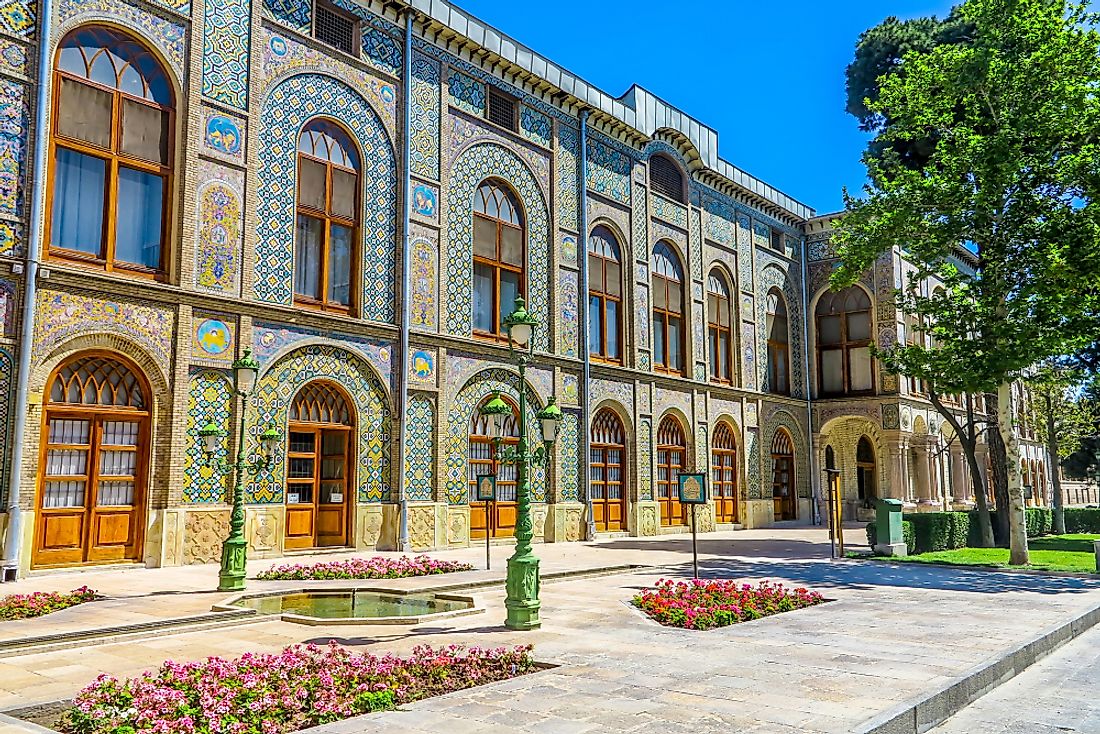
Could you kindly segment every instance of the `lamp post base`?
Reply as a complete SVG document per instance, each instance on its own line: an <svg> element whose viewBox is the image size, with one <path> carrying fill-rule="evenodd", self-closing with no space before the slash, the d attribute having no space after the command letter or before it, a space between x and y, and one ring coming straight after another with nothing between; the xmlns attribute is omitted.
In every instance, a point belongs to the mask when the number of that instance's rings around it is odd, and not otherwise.
<svg viewBox="0 0 1100 734"><path fill-rule="evenodd" d="M513 556L507 560L507 595L505 604L507 612L505 626L510 630L525 631L538 629L541 625L539 613L541 606L539 595L540 580L539 571L539 559L532 554L521 557Z"/></svg>
<svg viewBox="0 0 1100 734"><path fill-rule="evenodd" d="M242 537L228 539L223 543L221 565L218 591L239 591L245 589L246 567L246 540Z"/></svg>

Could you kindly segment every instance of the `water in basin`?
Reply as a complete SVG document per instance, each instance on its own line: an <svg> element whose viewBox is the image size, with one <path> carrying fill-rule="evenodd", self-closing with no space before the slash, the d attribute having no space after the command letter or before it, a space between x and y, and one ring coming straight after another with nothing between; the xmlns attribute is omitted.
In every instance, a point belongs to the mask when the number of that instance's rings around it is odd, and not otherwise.
<svg viewBox="0 0 1100 734"><path fill-rule="evenodd" d="M366 591L325 593L315 592L300 592L239 599L234 605L254 609L263 614L277 614L286 613L326 619L345 618L369 618L414 617L468 609L473 606L466 601L439 598L433 594L420 594L400 595Z"/></svg>

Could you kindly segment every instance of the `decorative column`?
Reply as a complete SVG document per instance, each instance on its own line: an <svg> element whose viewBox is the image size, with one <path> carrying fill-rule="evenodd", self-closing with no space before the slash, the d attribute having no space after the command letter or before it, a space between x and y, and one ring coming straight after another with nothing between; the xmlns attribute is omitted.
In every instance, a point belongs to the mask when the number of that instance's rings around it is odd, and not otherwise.
<svg viewBox="0 0 1100 734"><path fill-rule="evenodd" d="M888 444L888 451L890 458L890 479L884 499L892 498L905 500L907 496L906 485L905 459L906 453L904 443L901 438Z"/></svg>
<svg viewBox="0 0 1100 734"><path fill-rule="evenodd" d="M969 504L969 494L968 490L969 482L968 471L962 447L955 445L950 449L951 459L951 484L953 504L960 505Z"/></svg>
<svg viewBox="0 0 1100 734"><path fill-rule="evenodd" d="M914 494L920 504L926 504L932 501L929 486L929 453L927 445L923 444L913 446L914 470Z"/></svg>
<svg viewBox="0 0 1100 734"><path fill-rule="evenodd" d="M981 445L976 448L976 457L979 469L979 473L981 478L981 487L971 487L972 492L969 499L976 502L976 496L978 492L989 494L988 490L990 478L989 478L987 462L988 450L988 446Z"/></svg>
<svg viewBox="0 0 1100 734"><path fill-rule="evenodd" d="M929 438L925 448L925 452L927 463L928 485L928 501L942 507L943 497L940 486L941 484L940 467L937 455L938 444L939 442L938 437L933 436Z"/></svg>

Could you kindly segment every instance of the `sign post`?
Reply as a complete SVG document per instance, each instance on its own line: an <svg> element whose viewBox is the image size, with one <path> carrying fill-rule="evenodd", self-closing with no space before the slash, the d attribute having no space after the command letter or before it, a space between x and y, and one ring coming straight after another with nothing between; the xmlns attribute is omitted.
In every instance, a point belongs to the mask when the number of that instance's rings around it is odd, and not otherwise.
<svg viewBox="0 0 1100 734"><path fill-rule="evenodd" d="M694 474L680 474L678 478L679 482L679 503L691 506L692 549L693 553L693 570L695 579L699 579L697 545L696 506L707 503L706 486L706 474L702 473Z"/></svg>
<svg viewBox="0 0 1100 734"><path fill-rule="evenodd" d="M844 557L844 544L842 523L843 519L843 505L841 501L841 484L840 480L841 474L840 470L834 469L826 469L828 488L827 492L829 509L829 522L831 553L832 558Z"/></svg>
<svg viewBox="0 0 1100 734"><path fill-rule="evenodd" d="M496 476L492 474L477 475L477 500L484 503L485 511L486 545L486 569L490 571L491 565L491 547L490 543L491 539L490 524L490 504L495 503L496 493Z"/></svg>

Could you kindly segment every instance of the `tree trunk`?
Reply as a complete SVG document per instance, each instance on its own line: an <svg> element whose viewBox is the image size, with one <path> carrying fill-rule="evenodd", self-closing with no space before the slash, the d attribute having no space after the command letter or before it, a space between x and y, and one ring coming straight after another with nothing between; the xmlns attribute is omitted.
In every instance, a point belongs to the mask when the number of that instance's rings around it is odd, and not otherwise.
<svg viewBox="0 0 1100 734"><path fill-rule="evenodd" d="M1052 399L1048 391L1044 391L1044 397L1046 420L1046 449L1048 458L1047 465L1050 469L1052 486L1052 530L1055 535L1062 535L1066 533L1064 509L1059 468L1059 443L1053 411Z"/></svg>
<svg viewBox="0 0 1100 734"><path fill-rule="evenodd" d="M1010 554L1009 565L1027 565L1029 561L1024 493L1020 468L1020 448L1013 419L1012 382L1006 381L1000 384L998 391L998 429L1006 450L1006 463L1008 482L1008 502L1010 522L1009 544Z"/></svg>
<svg viewBox="0 0 1100 734"><path fill-rule="evenodd" d="M976 451L977 443L977 432L973 408L973 396L968 394L966 398L967 412L967 423L966 432L959 432L960 444L964 451L964 456L967 462L976 503L979 523L979 547L988 548L994 547L995 543L988 499L987 489L982 479Z"/></svg>
<svg viewBox="0 0 1100 734"><path fill-rule="evenodd" d="M990 466L996 512L994 532L997 546L1007 547L1009 535L1009 511L1006 449L995 420L987 432L987 441L989 449Z"/></svg>

